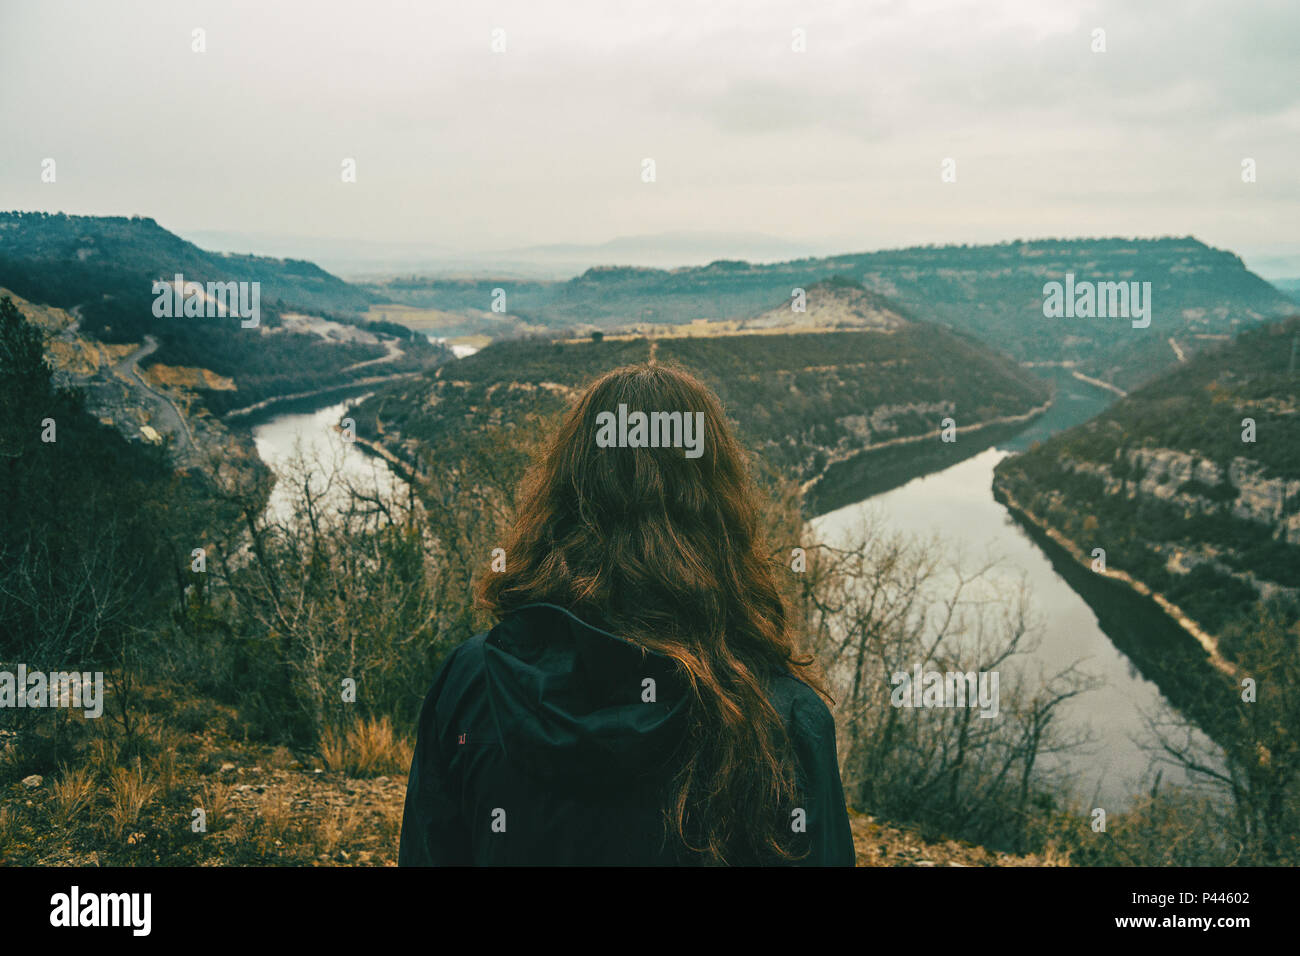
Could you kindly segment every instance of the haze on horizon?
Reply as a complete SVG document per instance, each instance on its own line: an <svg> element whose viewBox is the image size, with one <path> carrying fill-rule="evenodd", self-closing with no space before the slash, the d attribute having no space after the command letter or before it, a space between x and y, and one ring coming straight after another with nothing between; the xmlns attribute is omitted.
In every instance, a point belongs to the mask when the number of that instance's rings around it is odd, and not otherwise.
<svg viewBox="0 0 1300 956"><path fill-rule="evenodd" d="M3 208L152 217L173 231L418 244L451 255L652 235L768 236L811 251L849 251L937 242L989 242L1035 237L1188 235L1251 257L1300 259L1299 85L1295 82L1300 9L1289 3L1126 2L738 2L566 0L562 7L509 0L455 8L416 2L126 2L94 3L0 4L0 31L8 41L0 66L0 192ZM57 160L57 182L40 181L46 157ZM1241 162L1256 161L1258 182L1242 183ZM956 160L956 183L939 178L943 159ZM345 158L356 160L356 183L341 181ZM656 182L642 182L643 159L655 160ZM192 51L194 29L205 30L206 52ZM795 29L806 31L806 53L792 50ZM1105 30L1106 52L1093 53L1095 28ZM504 30L505 52L491 49L496 29Z"/></svg>

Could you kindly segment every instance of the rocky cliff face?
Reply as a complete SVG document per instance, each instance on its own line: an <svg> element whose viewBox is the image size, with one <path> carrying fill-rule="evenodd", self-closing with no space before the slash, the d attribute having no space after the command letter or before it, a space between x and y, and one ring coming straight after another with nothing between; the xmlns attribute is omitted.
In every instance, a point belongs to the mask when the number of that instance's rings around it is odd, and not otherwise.
<svg viewBox="0 0 1300 956"><path fill-rule="evenodd" d="M875 407L866 414L841 417L836 421L845 431L861 439L863 444L874 444L896 438L904 433L902 423L918 416L937 422L956 411L953 402L935 402L917 402L902 404L888 404Z"/></svg>
<svg viewBox="0 0 1300 956"><path fill-rule="evenodd" d="M1063 458L1059 464L1064 471L1095 476L1101 480L1107 495L1123 494L1130 498L1147 496L1179 506L1187 518L1219 512L1226 508L1235 517L1259 524L1261 533L1273 539L1300 546L1300 480L1266 476L1263 464L1244 456L1235 457L1226 468L1205 457L1169 448L1138 448L1123 453L1128 469L1117 469L1141 476L1135 479L1118 477L1114 467L1107 464Z"/></svg>
<svg viewBox="0 0 1300 956"><path fill-rule="evenodd" d="M1178 370L1125 397L1101 415L999 465L994 487L1038 521L1077 544L1085 555L1100 547L1109 568L1121 570L1171 601L1207 632L1228 636L1250 629L1257 601L1277 602L1300 634L1300 372L1291 366L1292 350L1300 350L1300 317L1241 334L1235 342L1196 356Z"/></svg>

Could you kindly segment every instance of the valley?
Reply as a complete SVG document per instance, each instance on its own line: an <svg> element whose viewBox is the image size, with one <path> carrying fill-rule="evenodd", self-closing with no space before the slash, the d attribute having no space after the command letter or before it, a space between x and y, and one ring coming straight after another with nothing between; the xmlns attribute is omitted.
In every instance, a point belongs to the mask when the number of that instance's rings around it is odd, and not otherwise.
<svg viewBox="0 0 1300 956"><path fill-rule="evenodd" d="M567 284L536 282L506 289L507 312L469 306L471 296L503 287L497 280L438 281L434 298L418 279L353 287L292 261L230 258L193 249L149 220L49 220L0 223L0 286L41 335L53 382L81 398L88 419L124 438L147 482L132 494L133 522L162 507L171 539L209 541L239 602L208 606L191 575L178 612L186 630L246 606L257 612L230 653L242 661L270 621L315 635L316 622L286 623L276 605L280 561L293 568L303 492L315 496L311 521L352 508L348 482L371 500L422 495L418 516L465 547L491 531L498 495L508 495L538 438L589 380L615 366L650 360L686 367L718 393L774 502L802 502L801 523L832 545L867 517L905 535L930 535L945 557L984 548L1005 558L1007 569L1030 585L1043 639L1016 665L1026 673L1057 670L1074 661L1098 684L1059 710L1057 731L1088 746L1043 754L1037 773L1058 799L1102 800L1111 809L1137 808L1139 791L1172 785L1196 794L1203 781L1168 760L1153 779L1150 715L1179 715L1211 770L1242 767L1241 728L1218 694L1252 657L1252 613L1270 604L1294 632L1296 524L1295 400L1286 363L1292 326L1268 319L1279 303L1230 256L1188 240L1085 241L903 251L762 266L733 262L682 270L596 268ZM261 282L262 320L251 328L234 315L156 318L139 289L176 268L144 253L158 245L178 251L187 280ZM430 655L472 627L463 600L474 568L412 552L372 522L389 512L360 510L351 531L405 554L392 569L418 591L433 574L451 613L402 654ZM1043 314L1043 278L1055 274L1149 282L1150 328ZM5 229L67 231L72 238L33 242L18 256ZM367 538L329 537L328 522L311 526L318 547L344 550ZM167 630L162 590L136 625ZM390 674L393 707L405 706L398 685L419 680L420 665ZM1104 546L1110 572L1096 575L1085 562L1092 547ZM167 510L162 485L172 479L188 504ZM356 599L392 603L387 580ZM9 468L35 455L27 435ZM356 420L356 442L342 439L342 418ZM21 494L34 501L45 479L32 478ZM345 652L328 639L310 654ZM1118 269L1127 255L1143 261L1142 269ZM1172 297L1180 312L1173 328L1165 307ZM1258 438L1241 446L1247 419ZM69 473L84 488L93 470Z"/></svg>
<svg viewBox="0 0 1300 956"><path fill-rule="evenodd" d="M1029 520L1083 552L1104 549L1107 573L1125 572L1138 590L1149 590L1177 616L1186 616L1191 630L1231 661L1233 646L1252 625L1253 606L1259 602L1275 604L1290 628L1300 624L1300 414L1290 350L1300 331L1300 318L1244 332L1234 342L1201 352L1171 373L1128 395L1095 419L1052 438L998 468L996 490Z"/></svg>
<svg viewBox="0 0 1300 956"><path fill-rule="evenodd" d="M558 413L577 390L601 371L646 359L678 364L698 375L717 392L764 467L810 488L838 464L898 444L923 444L929 434L937 445L941 418L954 416L963 434L996 424L1026 421L1046 409L1052 390L1042 380L1003 357L943 327L922 321L853 283L825 283L808 289L814 323L786 307L776 306L775 317L792 316L791 325L776 326L769 311L747 328L725 323L692 323L687 334L658 335L639 327L625 334L553 340L527 339L493 344L468 358L381 391L356 409L360 435L382 443L415 469L427 472L438 461L469 453L503 429L515 429Z"/></svg>

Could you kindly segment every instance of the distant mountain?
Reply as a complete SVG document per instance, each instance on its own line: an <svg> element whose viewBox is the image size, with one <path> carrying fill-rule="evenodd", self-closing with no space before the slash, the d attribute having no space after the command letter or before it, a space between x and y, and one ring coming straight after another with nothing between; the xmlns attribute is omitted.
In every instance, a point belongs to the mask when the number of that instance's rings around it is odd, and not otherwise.
<svg viewBox="0 0 1300 956"><path fill-rule="evenodd" d="M1300 278L1292 278L1290 279L1273 279L1271 283L1285 295L1296 303L1300 303Z"/></svg>
<svg viewBox="0 0 1300 956"><path fill-rule="evenodd" d="M527 263L565 267L577 274L598 263L615 263L632 266L661 268L704 265L722 258L764 262L786 261L822 251L826 245L803 242L757 233L691 232L687 231L620 237L597 244L551 244L508 249L492 254L488 261L518 264Z"/></svg>
<svg viewBox="0 0 1300 956"><path fill-rule="evenodd" d="M461 261L464 251L435 242L383 241L312 237L299 235L252 233L224 230L188 230L183 233L195 243L207 249L240 254L307 259L336 274L348 276L359 275L380 276L437 269L444 263L449 268L470 264Z"/></svg>
<svg viewBox="0 0 1300 956"><path fill-rule="evenodd" d="M998 245L924 247L762 264L723 259L704 266L669 270L627 266L597 267L567 282L517 281L497 277L454 281L409 279L365 286L375 296L411 306L451 311L489 310L497 287L504 291L507 312L531 324L552 327L611 328L633 321L663 323L752 318L818 281L837 275L846 276L906 307L970 334L1026 363L1073 363L1080 371L1124 389L1131 388L1211 342L1259 322L1285 315L1294 305L1274 287L1245 268L1239 257L1190 238L1145 240L1111 239L1017 241ZM1149 283L1152 312L1149 328L1135 328L1124 318L1049 318L1044 315L1045 284L1067 281L1067 275L1082 283L1123 282Z"/></svg>
<svg viewBox="0 0 1300 956"><path fill-rule="evenodd" d="M436 242L374 241L370 239L324 239L302 235L260 234L203 229L185 233L201 246L234 252L258 252L262 255L306 257L343 276L372 278L375 282L387 277L414 274L444 278L472 276L499 276L524 280L564 280L585 271L594 263L615 263L664 268L680 265L704 265L720 258L779 261L831 251L826 243L801 242L759 233L726 233L686 232L626 235L598 243L550 243L546 245L503 248L473 248Z"/></svg>
<svg viewBox="0 0 1300 956"><path fill-rule="evenodd" d="M994 490L1043 527L1065 536L1084 554L1104 548L1107 568L1124 572L1177 605L1206 633L1225 638L1224 653L1231 658L1232 644L1246 626L1255 601L1279 600L1291 625L1300 620L1300 320L1300 316L1241 332L1234 342L1199 353L1182 366L1122 399L1096 418L999 464Z"/></svg>
<svg viewBox="0 0 1300 956"><path fill-rule="evenodd" d="M615 262L626 265L659 267L703 265L722 257L764 261L778 261L830 251L825 243L808 243L755 233L677 232L619 237L599 244L565 243L479 249L428 241L358 240L197 229L186 234L205 248L264 255L306 257L339 274L380 279L397 275L419 274L442 279L486 274L521 279L568 279L599 263Z"/></svg>
<svg viewBox="0 0 1300 956"><path fill-rule="evenodd" d="M974 452L980 428L1027 420L1049 400L1050 386L998 353L940 326L910 318L908 312L846 281L811 287L809 315L822 317L818 324L782 305L791 325L736 329L735 323L701 324L650 339L637 334L588 339L523 339L495 343L457 363L396 384L365 402L355 414L360 434L377 441L409 466L419 469L436 460L443 469L463 455L473 455L527 421L559 411L588 381L611 368L648 359L682 364L715 389L746 440L768 466L812 489L845 464L882 449L958 455ZM961 450L938 439L941 421L951 415L962 434Z"/></svg>
<svg viewBox="0 0 1300 956"><path fill-rule="evenodd" d="M1300 240L1290 242L1271 242L1263 245L1247 244L1237 249L1250 269L1266 279L1272 281L1300 275Z"/></svg>

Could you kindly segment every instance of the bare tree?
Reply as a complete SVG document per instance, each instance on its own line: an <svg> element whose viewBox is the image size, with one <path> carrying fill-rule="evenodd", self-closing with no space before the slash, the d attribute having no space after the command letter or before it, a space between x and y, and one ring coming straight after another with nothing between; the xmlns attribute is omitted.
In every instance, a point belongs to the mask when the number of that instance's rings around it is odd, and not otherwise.
<svg viewBox="0 0 1300 956"><path fill-rule="evenodd" d="M1048 788L1038 763L1042 756L1076 749L1087 743L1087 734L1063 734L1054 721L1062 704L1097 685L1076 663L1048 676L1030 674L1028 655L1036 646L1026 585L1001 579L998 561L940 560L939 542L910 540L867 523L844 544L815 543L809 550L808 571L799 577L799 609L813 651L820 657L837 703L842 769L850 801L873 812L928 823L939 829L1022 847L1036 787ZM968 699L964 705L915 708L895 705L894 690L901 674L910 677L918 671L957 675L999 675L997 713L984 716Z"/></svg>

